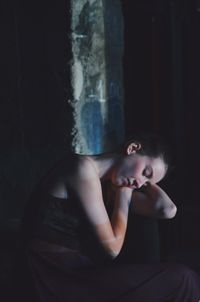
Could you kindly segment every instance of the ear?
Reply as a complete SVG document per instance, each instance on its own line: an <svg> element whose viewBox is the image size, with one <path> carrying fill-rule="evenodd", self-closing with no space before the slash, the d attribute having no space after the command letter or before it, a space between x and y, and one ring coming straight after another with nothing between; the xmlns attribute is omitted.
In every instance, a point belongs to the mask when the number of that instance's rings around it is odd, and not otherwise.
<svg viewBox="0 0 200 302"><path fill-rule="evenodd" d="M135 153L139 150L141 149L141 144L138 142L133 142L129 144L126 149L126 153L129 155Z"/></svg>

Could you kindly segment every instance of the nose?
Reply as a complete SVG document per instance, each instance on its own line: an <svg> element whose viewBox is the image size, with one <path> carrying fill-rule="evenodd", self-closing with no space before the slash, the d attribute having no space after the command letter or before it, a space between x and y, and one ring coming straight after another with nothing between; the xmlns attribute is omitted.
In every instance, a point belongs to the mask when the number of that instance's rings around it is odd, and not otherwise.
<svg viewBox="0 0 200 302"><path fill-rule="evenodd" d="M138 190L140 188L145 184L146 180L146 179L138 179L134 181L134 184Z"/></svg>

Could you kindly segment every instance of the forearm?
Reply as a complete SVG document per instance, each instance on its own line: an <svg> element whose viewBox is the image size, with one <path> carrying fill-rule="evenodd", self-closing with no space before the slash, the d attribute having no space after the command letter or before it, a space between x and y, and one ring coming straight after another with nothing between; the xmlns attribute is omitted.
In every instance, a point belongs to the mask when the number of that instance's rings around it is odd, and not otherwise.
<svg viewBox="0 0 200 302"><path fill-rule="evenodd" d="M145 189L146 189L146 193L147 195L155 205L155 209L159 211L157 212L160 213L161 218L171 218L175 216L177 209L174 203L164 190L160 187L158 185L154 184L155 185L147 185Z"/></svg>
<svg viewBox="0 0 200 302"><path fill-rule="evenodd" d="M154 185L150 184L149 184L143 188L141 192L134 192L131 203L134 211L135 212L142 215L147 216L151 216L157 218L162 218L166 219L173 218L176 214L177 209L175 205L171 199L162 188L155 184Z"/></svg>
<svg viewBox="0 0 200 302"><path fill-rule="evenodd" d="M124 241L127 225L128 218L129 206L131 201L132 191L130 188L124 188L126 187L117 189L115 199L114 207L111 219L111 223L113 231L114 237L112 241L111 243L110 241L110 247L112 251L114 256L116 256L120 251L122 247Z"/></svg>

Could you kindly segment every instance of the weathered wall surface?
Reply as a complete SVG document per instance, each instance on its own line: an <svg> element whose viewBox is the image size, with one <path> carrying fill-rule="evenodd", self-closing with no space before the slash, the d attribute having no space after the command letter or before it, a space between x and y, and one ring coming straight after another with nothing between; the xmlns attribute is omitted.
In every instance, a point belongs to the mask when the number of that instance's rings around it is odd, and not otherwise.
<svg viewBox="0 0 200 302"><path fill-rule="evenodd" d="M123 114L122 54L123 48L123 21L121 11L120 2L116 0L115 2L108 0L78 0L80 1L71 0L71 45L72 53L70 69L71 75L71 94L68 100L69 105L71 105L73 114L72 141L72 148L74 152L85 154L96 154L109 151L121 143L124 135Z"/></svg>

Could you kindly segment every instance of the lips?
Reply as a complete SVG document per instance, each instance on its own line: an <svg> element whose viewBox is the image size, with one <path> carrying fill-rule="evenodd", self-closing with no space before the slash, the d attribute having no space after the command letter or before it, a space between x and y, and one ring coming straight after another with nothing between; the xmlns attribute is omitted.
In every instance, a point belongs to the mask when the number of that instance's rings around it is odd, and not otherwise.
<svg viewBox="0 0 200 302"><path fill-rule="evenodd" d="M136 188L135 184L134 186L134 182L135 180L134 179L130 180L132 179L127 178L127 184L129 187Z"/></svg>
<svg viewBox="0 0 200 302"><path fill-rule="evenodd" d="M131 183L130 179L127 178L127 185L130 186L131 186Z"/></svg>

